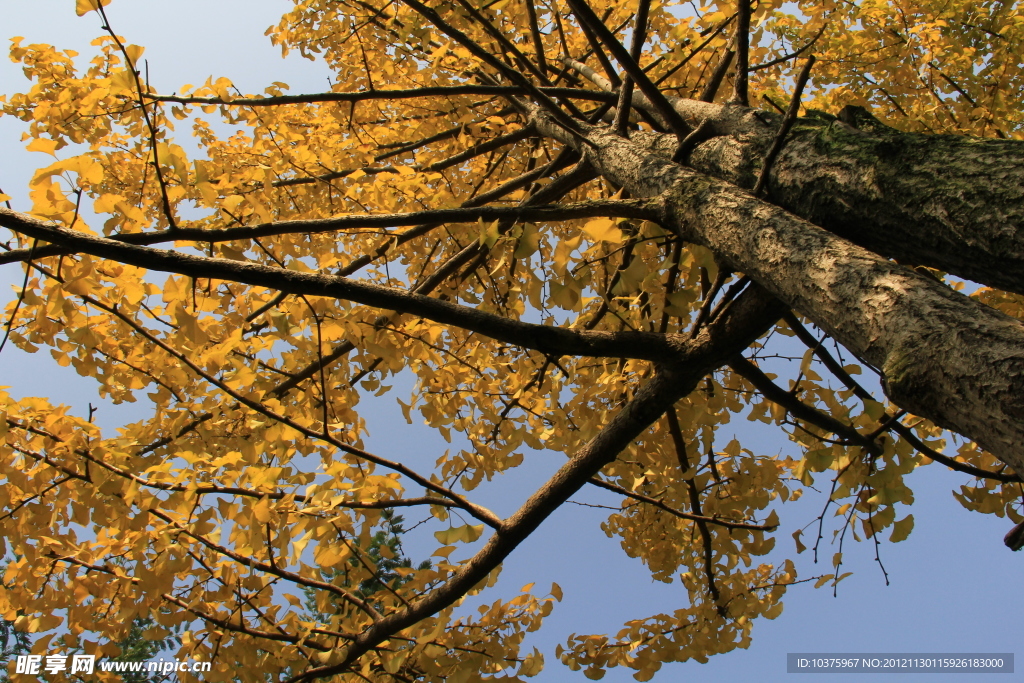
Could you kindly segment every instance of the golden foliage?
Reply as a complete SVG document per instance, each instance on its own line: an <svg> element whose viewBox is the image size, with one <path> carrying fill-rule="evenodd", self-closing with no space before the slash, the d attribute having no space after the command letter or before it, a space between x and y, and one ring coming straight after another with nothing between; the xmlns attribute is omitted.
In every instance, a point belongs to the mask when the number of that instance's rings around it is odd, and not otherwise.
<svg viewBox="0 0 1024 683"><path fill-rule="evenodd" d="M150 416L111 435L40 397L16 401L3 394L2 541L8 559L0 600L2 615L56 647L55 632L97 654L139 615L165 628L188 625L180 655L216 662L209 681L322 676L348 681L472 680L535 675L544 659L520 646L562 595L525 593L466 614L457 605L496 579L497 566L463 586L472 561L449 559L462 545L483 554L509 526L469 496L477 486L548 451L572 456L605 430L655 371L649 360L549 354L496 340L463 326L363 305L341 297L284 294L262 285L158 272L80 253L57 253L19 237L32 253L24 296L7 307L11 341L95 380L103 397L149 405ZM31 179L31 214L92 235L146 238L189 253L308 274L349 275L515 321L574 330L686 334L713 293L720 266L705 248L683 244L653 223L614 216L560 220L423 221L338 229L316 222L347 214L407 213L471 205L476 196L508 208L530 200L569 164L560 143L534 135L503 97L454 91L413 98L288 98L283 82L245 96L223 77L163 99L148 91L134 70L143 49L112 35L99 37L84 67L76 54L15 39L11 53L34 85L6 99L2 111L29 124L28 148L56 158ZM557 657L595 679L609 666L631 666L646 681L666 662L706 658L748 644L754 618L777 616L797 570L790 559L768 563L779 506L816 480L830 480L841 528L866 538L890 528L893 542L905 538L914 522L896 509L914 498L903 478L926 460L905 438L881 436L874 451L833 437L758 394L748 380L727 368L715 371L600 470L599 479L629 495L602 527L661 581L681 581L690 602L674 611L628 622L616 636L572 635ZM817 109L863 104L900 129L1020 137L1023 18L1003 3L904 1L790 4L776 0L755 6L750 63L757 66L813 42ZM280 48L325 62L334 73L332 95L486 84L491 65L423 19L411 3L300 0L269 34ZM504 0L486 5L444 1L434 11L515 69L540 69L559 85L557 54L585 55L592 48L563 4ZM733 6L717 3L694 14L683 5L651 4L644 64L667 93L696 97L731 40ZM412 397L399 400L408 421L423 421L453 443L429 472L365 451L362 407L399 376L416 378ZM430 512L439 547L427 569L405 569L402 585L363 596L354 588L374 575L363 554L384 508L404 505ZM825 375L822 344L811 344L790 364L773 364L790 395L865 434L887 434L896 411ZM780 426L798 446L800 458L777 457L731 439L723 427L737 416ZM970 509L1014 517L1017 488L988 478L957 495ZM787 101L793 61L751 72L751 101ZM600 179L568 185L553 201L611 198L618 188ZM307 587L335 606L327 622L312 621L297 597ZM908 416L907 432L941 452L941 430ZM608 27L628 26L635 4L612 2L602 5ZM985 291L976 296L1019 317L1020 297ZM965 443L958 460L994 471L993 458ZM547 165L545 175L503 190L503 184ZM77 12L105 11L106 2L78 0ZM775 334L793 348L796 319ZM438 606L403 622L404 616L433 599Z"/></svg>

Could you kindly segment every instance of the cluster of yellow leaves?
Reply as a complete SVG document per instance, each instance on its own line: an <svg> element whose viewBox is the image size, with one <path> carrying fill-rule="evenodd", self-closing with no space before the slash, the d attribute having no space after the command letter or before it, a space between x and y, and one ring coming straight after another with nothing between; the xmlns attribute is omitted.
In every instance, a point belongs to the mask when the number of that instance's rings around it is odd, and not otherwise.
<svg viewBox="0 0 1024 683"><path fill-rule="evenodd" d="M783 606L781 600L788 586L795 580L795 569L788 559L783 568L777 570L769 565L761 565L748 571L729 574L720 583L720 597L717 604L703 596L703 581L688 573L681 576L692 606L641 620L631 621L613 638L598 635L570 636L566 647L557 649L558 656L573 670L583 669L586 676L594 681L602 678L607 667L621 665L637 670L633 677L640 682L650 680L664 664L691 659L703 662L710 656L749 646L754 617L773 619L781 614Z"/></svg>
<svg viewBox="0 0 1024 683"><path fill-rule="evenodd" d="M801 47L821 31L811 50L818 58L812 78L820 88L812 106L834 113L849 103L869 107L888 124L903 130L966 134L988 137L1018 137L1023 118L1018 104L1024 91L1024 74L1019 56L1024 45L1024 18L1012 3L950 3L931 0L876 0L854 4L835 2L798 2L798 13L776 16L769 25L774 33L789 46Z"/></svg>
<svg viewBox="0 0 1024 683"><path fill-rule="evenodd" d="M280 426L250 424L242 435L223 431L226 414L194 426L187 450L177 449L171 458L163 448L145 448L125 430L118 438L102 439L97 428L38 398L15 402L4 395L4 476L1 503L18 512L16 525L5 525L5 552L13 553L0 588L0 613L26 630L45 635L34 643L35 651L53 653L54 648L82 647L88 653L111 657L134 616L153 616L163 630L190 624L180 655L217 663L210 680L233 680L237 666L247 665L264 672L280 673L312 663L327 664L340 654L336 638L370 625L370 616L345 595L374 576L375 566L364 554L380 510L351 511L351 503L385 501L403 494L396 475L375 475L371 466L321 454L321 472L314 472L308 459L256 452L255 444L280 443L289 436L269 434ZM476 671L537 670L537 656L517 657L523 633L537 628L554 601L526 595L482 610L478 620L451 620L451 609L406 631L405 636L364 661L364 672L412 670L442 677ZM429 569L403 570L406 581L399 592L387 589L366 598L383 613L444 578L457 567L442 558ZM294 590L314 580L328 623L307 622L294 593L275 598L274 584L283 581ZM296 634L314 653L312 661L288 644L265 640L263 628L246 628L245 612ZM70 634L55 642L53 631L62 625ZM443 543L475 540L480 531L468 537L442 539ZM245 600L237 615L236 596ZM67 617L53 614L57 604Z"/></svg>

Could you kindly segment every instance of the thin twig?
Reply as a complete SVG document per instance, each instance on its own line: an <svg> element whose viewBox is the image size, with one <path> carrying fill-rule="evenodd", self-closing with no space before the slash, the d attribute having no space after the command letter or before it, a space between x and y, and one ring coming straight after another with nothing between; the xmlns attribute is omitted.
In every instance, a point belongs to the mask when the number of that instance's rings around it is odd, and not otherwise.
<svg viewBox="0 0 1024 683"><path fill-rule="evenodd" d="M729 25L736 15L735 13L731 15L715 28L705 40L691 51L687 56L661 76L654 83L659 86L684 66L694 57L701 52Z"/></svg>
<svg viewBox="0 0 1024 683"><path fill-rule="evenodd" d="M102 4L97 2L96 7L102 18L103 24L102 28L106 30L118 47L125 61L127 69L131 75L137 91L139 105L146 125L149 132L150 147L153 155L153 165L161 196L163 212L171 230L177 229L177 224L167 190L167 184L160 166L160 158L158 152L158 130L147 108L147 104L144 98L147 90L143 86L139 73L127 52L126 48L118 36L112 29Z"/></svg>
<svg viewBox="0 0 1024 683"><path fill-rule="evenodd" d="M38 243L38 239L33 239L26 258L25 274L19 295L17 299L13 310L7 322L3 338L0 342L0 351L2 351L6 344L12 331L12 327L20 307L24 300L32 268L32 258Z"/></svg>
<svg viewBox="0 0 1024 683"><path fill-rule="evenodd" d="M804 45L793 52L767 62L748 67L747 71L749 73L769 68L778 64L786 62L797 57L814 45L824 32L828 25L827 20L820 30Z"/></svg>

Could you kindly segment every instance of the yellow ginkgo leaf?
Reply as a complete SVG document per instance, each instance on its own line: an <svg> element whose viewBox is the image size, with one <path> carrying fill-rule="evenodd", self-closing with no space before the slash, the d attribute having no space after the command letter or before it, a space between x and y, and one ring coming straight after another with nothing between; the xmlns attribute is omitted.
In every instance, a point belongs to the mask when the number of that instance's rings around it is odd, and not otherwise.
<svg viewBox="0 0 1024 683"><path fill-rule="evenodd" d="M57 142L53 140L45 138L36 138L25 148L29 151L35 151L53 155L58 146Z"/></svg>
<svg viewBox="0 0 1024 683"><path fill-rule="evenodd" d="M82 16L88 12L96 10L109 4L111 0L76 0L76 12L78 16Z"/></svg>
<svg viewBox="0 0 1024 683"><path fill-rule="evenodd" d="M624 233L617 227L617 223L614 220L606 218L601 218L588 221L582 230L595 240L599 241L622 242L624 238Z"/></svg>

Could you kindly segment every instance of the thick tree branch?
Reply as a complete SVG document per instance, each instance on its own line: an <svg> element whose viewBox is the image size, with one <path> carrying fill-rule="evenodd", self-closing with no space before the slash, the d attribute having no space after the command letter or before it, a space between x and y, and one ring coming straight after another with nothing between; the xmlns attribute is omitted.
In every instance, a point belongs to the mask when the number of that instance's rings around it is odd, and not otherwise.
<svg viewBox="0 0 1024 683"><path fill-rule="evenodd" d="M540 30L537 13L533 0L526 0L526 5L534 51L538 66L542 72L546 72L550 69L546 60L542 36Z"/></svg>
<svg viewBox="0 0 1024 683"><path fill-rule="evenodd" d="M590 67L569 57L563 57L562 61L565 66L579 73L609 94L617 97L617 108L622 98L621 95L615 95L615 88L610 81L603 77ZM660 116L657 110L643 94L631 89L630 94L631 106L647 114L659 126L666 129L669 127L664 118Z"/></svg>
<svg viewBox="0 0 1024 683"><path fill-rule="evenodd" d="M886 429L895 432L907 441L914 448L923 455L952 469L981 478L991 479L1006 482L1021 481L1020 476L1014 473L991 472L956 460L927 446L916 437L910 428L898 421L888 423ZM825 366L833 374L862 401L871 401L875 398L858 383L812 334L807 330L790 311L782 317L788 326L807 347L813 349L814 353Z"/></svg>
<svg viewBox="0 0 1024 683"><path fill-rule="evenodd" d="M735 50L728 49L723 56L715 68L705 84L698 98L699 102L713 103L720 87L725 77L736 54Z"/></svg>
<svg viewBox="0 0 1024 683"><path fill-rule="evenodd" d="M608 80L612 84L613 89L618 88L621 84L621 80L606 53L602 47L600 41L588 23L582 21L579 25L591 47L591 52L596 56L604 71ZM564 58L572 58L566 47ZM587 58L587 54L580 58L585 61Z"/></svg>
<svg viewBox="0 0 1024 683"><path fill-rule="evenodd" d="M660 367L655 377L640 388L633 397L597 435L575 453L568 463L520 507L470 560L466 562L441 586L407 608L388 615L362 633L347 651L341 662L310 670L291 679L291 683L327 677L347 670L366 652L389 637L452 604L492 571L556 509L587 483L626 446L638 437L674 403L692 390L703 376L726 361L727 355L744 348L771 326L784 309L758 288L740 299L737 306L706 329L698 339L700 344L689 353L681 355L673 365Z"/></svg>
<svg viewBox="0 0 1024 683"><path fill-rule="evenodd" d="M678 335L661 335L643 332L608 332L578 331L512 320L464 306L396 289L324 274L306 273L225 259L204 257L127 244L70 230L3 208L0 212L0 225L24 234L80 252L149 269L191 276L244 283L289 293L344 299L371 306L415 315L444 324L451 324L511 344L553 355L580 355L634 358L656 361L672 361L689 343Z"/></svg>
<svg viewBox="0 0 1024 683"><path fill-rule="evenodd" d="M735 41L736 61L736 73L734 81L734 89L732 102L744 107L749 106L748 95L749 47L750 20L751 16L750 0L738 0L736 37Z"/></svg>

